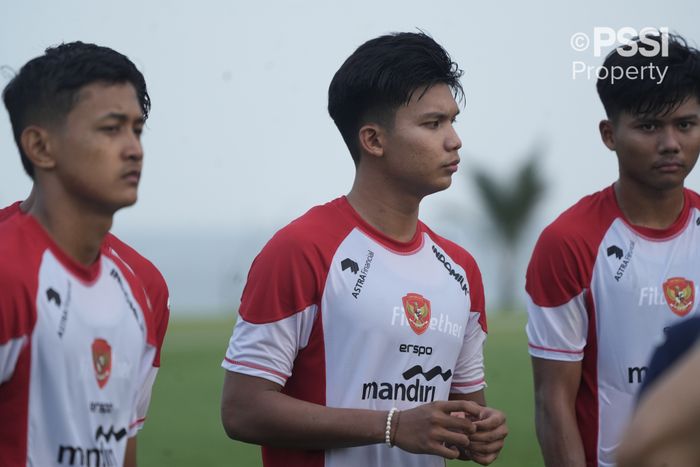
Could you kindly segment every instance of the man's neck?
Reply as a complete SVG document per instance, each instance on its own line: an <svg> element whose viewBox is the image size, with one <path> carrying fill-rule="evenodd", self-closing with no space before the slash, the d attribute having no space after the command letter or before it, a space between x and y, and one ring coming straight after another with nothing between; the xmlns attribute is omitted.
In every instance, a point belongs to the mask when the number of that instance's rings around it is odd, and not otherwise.
<svg viewBox="0 0 700 467"><path fill-rule="evenodd" d="M67 196L53 196L38 191L29 212L43 227L60 248L70 257L82 265L89 266L98 258L101 245L112 224L112 215L100 212L93 206L81 205L73 201L69 202Z"/></svg>
<svg viewBox="0 0 700 467"><path fill-rule="evenodd" d="M658 229L664 229L669 227L677 220L683 209L685 200L684 191L682 186L668 190L650 190L633 183L627 182L621 179L614 184L614 192L619 206L628 221L636 226Z"/></svg>
<svg viewBox="0 0 700 467"><path fill-rule="evenodd" d="M400 242L407 242L414 238L417 229L420 198L404 193L400 193L385 182L374 182L356 177L353 187L347 196L348 201L363 219L372 226L389 237Z"/></svg>

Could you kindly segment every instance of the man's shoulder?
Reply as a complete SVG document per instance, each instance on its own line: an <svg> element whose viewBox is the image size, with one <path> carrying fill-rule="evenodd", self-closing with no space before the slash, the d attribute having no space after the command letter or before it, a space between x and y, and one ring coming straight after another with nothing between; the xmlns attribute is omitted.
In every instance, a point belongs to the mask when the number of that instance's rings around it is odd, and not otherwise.
<svg viewBox="0 0 700 467"><path fill-rule="evenodd" d="M167 291L167 285L159 269L149 260L132 247L120 239L112 233L108 233L105 238L105 245L112 250L112 252L132 270L136 276L149 285L165 288Z"/></svg>
<svg viewBox="0 0 700 467"><path fill-rule="evenodd" d="M1 293L6 299L11 295L23 294L25 290L33 288L37 281L37 274L42 253L46 250L47 246L41 242L41 238L33 235L33 230L26 225L29 221L28 215L16 215L0 223L0 279Z"/></svg>
<svg viewBox="0 0 700 467"><path fill-rule="evenodd" d="M4 208L0 209L0 223L7 219L20 212L20 207L21 201L16 201L16 202Z"/></svg>
<svg viewBox="0 0 700 467"><path fill-rule="evenodd" d="M308 249L327 249L337 245L354 227L352 220L347 215L344 198L338 198L325 204L315 206L276 232L268 243L266 248L278 248L304 251Z"/></svg>
<svg viewBox="0 0 700 467"><path fill-rule="evenodd" d="M15 215L0 223L0 263L0 267L11 267L23 262L18 260L25 259L33 253L41 251L44 246L33 237L33 229L28 227L29 219L29 215Z"/></svg>
<svg viewBox="0 0 700 467"><path fill-rule="evenodd" d="M570 299L583 289L589 286L597 252L606 233L619 214L612 187L608 188L583 198L565 211L542 231L533 251L527 271L526 289L536 303L560 304Z"/></svg>
<svg viewBox="0 0 700 467"><path fill-rule="evenodd" d="M556 242L595 243L600 241L605 233L616 218L621 217L615 201L612 186L598 192L585 196L563 212L543 230L540 239L550 242Z"/></svg>

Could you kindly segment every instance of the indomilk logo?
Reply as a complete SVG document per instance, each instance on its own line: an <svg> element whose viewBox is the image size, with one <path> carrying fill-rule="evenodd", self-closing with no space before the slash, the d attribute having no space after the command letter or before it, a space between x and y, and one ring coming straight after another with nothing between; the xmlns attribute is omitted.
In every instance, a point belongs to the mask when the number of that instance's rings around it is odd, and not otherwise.
<svg viewBox="0 0 700 467"><path fill-rule="evenodd" d="M448 272L450 276L452 276L459 285L461 289L466 297L469 293L469 289L467 285L465 277L462 274L455 270L451 263L448 261L446 255L438 250L434 244L431 249L435 255L437 260L440 261Z"/></svg>

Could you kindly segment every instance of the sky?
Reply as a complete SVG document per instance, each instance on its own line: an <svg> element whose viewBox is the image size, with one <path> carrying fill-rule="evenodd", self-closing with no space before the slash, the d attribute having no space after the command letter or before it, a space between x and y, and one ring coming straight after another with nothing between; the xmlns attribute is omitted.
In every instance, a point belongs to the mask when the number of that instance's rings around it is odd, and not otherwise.
<svg viewBox="0 0 700 467"><path fill-rule="evenodd" d="M517 258L518 282L511 285L522 293L525 266L539 231L559 213L585 195L610 185L617 177L616 157L599 141L598 122L605 116L595 90L595 70L611 47L594 50L612 32L625 28L666 27L685 36L695 46L700 45L700 3L691 1L486 2L447 0L431 4L411 0L393 1L148 1L109 2L31 0L5 3L0 18L0 84L3 88L15 70L50 46L78 39L111 47L129 56L145 75L153 105L144 135L145 165L137 204L116 214L113 231L156 263L170 284L175 312L235 309L249 264L269 235L312 207L350 191L355 167L326 109L328 83L342 62L364 41L389 32L423 30L434 37L463 69L466 101L455 127L463 142L460 168L450 189L427 198L421 206L421 218L437 231L463 245L475 256L484 274L488 302L495 303L501 289L499 247L468 173L477 166L507 181L534 147L541 147L541 171L548 188L525 235ZM32 185L22 169L5 111L0 116L0 207L25 197ZM700 173L696 169L685 185L699 189ZM588 48L579 52L585 42L581 33L590 39Z"/></svg>

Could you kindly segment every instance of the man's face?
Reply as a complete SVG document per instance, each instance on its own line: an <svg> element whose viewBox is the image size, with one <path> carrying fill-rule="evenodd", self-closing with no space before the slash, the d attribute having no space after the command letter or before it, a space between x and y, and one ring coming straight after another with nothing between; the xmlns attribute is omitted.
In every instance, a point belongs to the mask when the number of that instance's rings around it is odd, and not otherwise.
<svg viewBox="0 0 700 467"><path fill-rule="evenodd" d="M615 122L608 122L609 128L607 136L603 128L607 122L601 123L601 130L605 144L617 153L620 175L620 179L633 183L642 188L663 191L683 186L684 180L696 163L700 149L700 104L695 96L687 99L673 112L664 116L644 116L622 113Z"/></svg>
<svg viewBox="0 0 700 467"><path fill-rule="evenodd" d="M112 213L120 208L134 204L137 199L137 190L142 167L143 153L140 137L144 123L143 115L133 86L129 83L119 84L91 83L81 89L76 103L63 122L50 132L50 142L51 152L56 161L54 170L66 193L76 201Z"/></svg>
<svg viewBox="0 0 700 467"><path fill-rule="evenodd" d="M441 83L432 87L420 97L423 89L417 89L408 105L400 106L396 112L393 127L388 129L384 146L384 153L388 182L398 184L402 189L421 197L445 189L450 186L453 174L457 171L459 160L458 151L462 144L452 125L459 110L449 86Z"/></svg>

